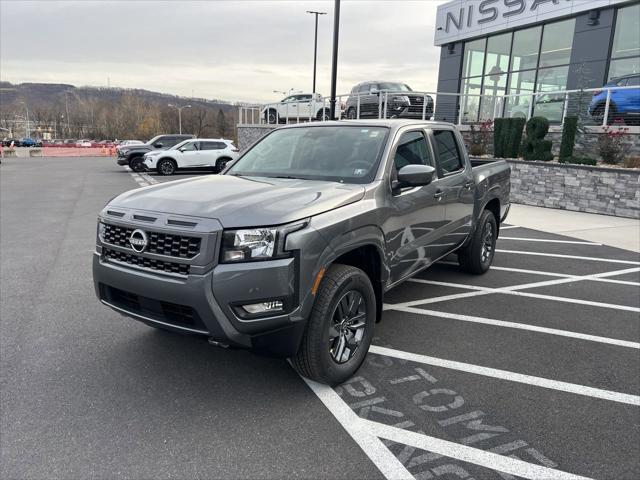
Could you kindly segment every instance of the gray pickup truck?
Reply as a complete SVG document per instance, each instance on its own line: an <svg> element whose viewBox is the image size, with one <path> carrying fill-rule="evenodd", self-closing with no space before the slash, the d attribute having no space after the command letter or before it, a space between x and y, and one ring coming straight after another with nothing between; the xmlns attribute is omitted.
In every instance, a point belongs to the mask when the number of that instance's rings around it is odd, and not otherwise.
<svg viewBox="0 0 640 480"><path fill-rule="evenodd" d="M93 261L94 287L101 302L123 314L160 329L206 336L213 345L251 349L262 354L289 357L301 375L332 385L346 381L361 365L369 348L376 323L382 319L383 293L447 255L456 252L461 269L477 275L486 272L492 263L499 226L509 210L510 170L504 161L471 164L459 132L450 123L404 120L355 120L295 125L276 129L258 141L220 175L181 180L128 191L111 200L99 214L97 245Z"/></svg>

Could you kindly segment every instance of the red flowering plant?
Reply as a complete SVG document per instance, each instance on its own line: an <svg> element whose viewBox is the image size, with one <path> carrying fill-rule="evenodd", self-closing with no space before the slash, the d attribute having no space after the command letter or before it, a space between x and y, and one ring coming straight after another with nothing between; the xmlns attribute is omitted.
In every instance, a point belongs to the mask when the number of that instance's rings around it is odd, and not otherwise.
<svg viewBox="0 0 640 480"><path fill-rule="evenodd" d="M469 147L469 153L472 155L483 155L487 153L487 148L491 138L493 123L492 119L483 120L478 126L472 124L470 127L471 137L471 143Z"/></svg>
<svg viewBox="0 0 640 480"><path fill-rule="evenodd" d="M603 132L598 139L598 151L604 163L613 164L617 164L623 161L625 154L625 142L629 135L628 133L629 129L619 124L612 126L603 126Z"/></svg>

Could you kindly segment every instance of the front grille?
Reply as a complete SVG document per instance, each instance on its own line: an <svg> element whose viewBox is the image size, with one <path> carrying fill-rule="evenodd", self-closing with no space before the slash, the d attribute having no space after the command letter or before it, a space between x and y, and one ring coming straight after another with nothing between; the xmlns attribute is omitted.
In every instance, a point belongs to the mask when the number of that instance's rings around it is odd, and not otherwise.
<svg viewBox="0 0 640 480"><path fill-rule="evenodd" d="M188 259L194 258L200 252L201 238L156 232L146 232L148 236L148 244L145 252L162 255ZM129 239L135 228L131 228L110 224L105 224L104 241L107 243L125 248L131 248Z"/></svg>
<svg viewBox="0 0 640 480"><path fill-rule="evenodd" d="M115 288L104 284L100 284L99 289L102 298L111 304L128 312L138 314L151 319L174 325L200 330L207 332L208 330L200 318L198 314L192 307L149 298Z"/></svg>
<svg viewBox="0 0 640 480"><path fill-rule="evenodd" d="M106 259L113 260L131 265L150 269L168 273L173 273L183 275L188 275L190 270L190 266L186 264L157 260L137 255L105 248L103 248L103 253Z"/></svg>
<svg viewBox="0 0 640 480"><path fill-rule="evenodd" d="M411 113L416 114L422 115L422 112L425 98L423 96L419 96L409 96L411 103L407 110ZM428 118L432 115L432 107L431 102L429 97L426 98L427 103L425 111L425 117Z"/></svg>

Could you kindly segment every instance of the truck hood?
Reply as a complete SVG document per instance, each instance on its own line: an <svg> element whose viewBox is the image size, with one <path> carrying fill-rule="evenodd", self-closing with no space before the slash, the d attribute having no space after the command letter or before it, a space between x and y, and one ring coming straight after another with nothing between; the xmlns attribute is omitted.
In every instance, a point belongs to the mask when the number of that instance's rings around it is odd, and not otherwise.
<svg viewBox="0 0 640 480"><path fill-rule="evenodd" d="M109 206L197 217L216 219L226 228L275 225L287 223L315 215L358 201L363 197L365 190L362 185L342 184L335 182L257 177L242 177L227 175L210 176L169 182L130 191L118 196L110 202Z"/></svg>

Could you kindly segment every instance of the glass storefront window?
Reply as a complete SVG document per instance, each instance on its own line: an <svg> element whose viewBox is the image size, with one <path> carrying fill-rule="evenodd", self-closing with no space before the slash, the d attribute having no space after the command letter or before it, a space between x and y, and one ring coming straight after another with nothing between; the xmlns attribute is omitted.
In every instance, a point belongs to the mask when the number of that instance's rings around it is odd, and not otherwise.
<svg viewBox="0 0 640 480"><path fill-rule="evenodd" d="M569 20L548 24L544 26L541 49L539 67L540 68L556 65L568 64L570 61L575 23L575 19L569 19Z"/></svg>
<svg viewBox="0 0 640 480"><path fill-rule="evenodd" d="M615 28L614 39L611 58L640 56L640 4L636 4L625 8L620 8L617 12L617 18Z"/></svg>
<svg viewBox="0 0 640 480"><path fill-rule="evenodd" d="M510 70L512 71L536 68L540 43L540 38L542 27L539 26L518 31L514 33L512 54Z"/></svg>
<svg viewBox="0 0 640 480"><path fill-rule="evenodd" d="M640 72L640 57L633 57L629 58L614 60L611 61L609 71L609 79Z"/></svg>
<svg viewBox="0 0 640 480"><path fill-rule="evenodd" d="M563 93L547 93L549 94L537 95L534 104L534 115L546 117L550 122L561 122L565 96ZM539 69L536 85L536 92L554 92L566 89L569 66Z"/></svg>
<svg viewBox="0 0 640 480"><path fill-rule="evenodd" d="M501 73L503 74L489 75L485 76L484 78L480 108L480 120L490 119L502 115L504 96L506 92L507 80L507 73Z"/></svg>
<svg viewBox="0 0 640 480"><path fill-rule="evenodd" d="M511 46L511 33L510 33L489 37L487 43L487 49L485 61L485 74L490 75L499 74L508 71L509 65L509 58Z"/></svg>
<svg viewBox="0 0 640 480"><path fill-rule="evenodd" d="M509 81L508 95L511 95L507 98L504 114L505 117L517 117L526 118L528 113L531 96L523 94L533 93L535 84L535 70L511 73Z"/></svg>
<svg viewBox="0 0 640 480"><path fill-rule="evenodd" d="M481 85L482 78L480 77L464 79L462 83L460 105L461 103L462 120L465 122L476 122L478 118L478 114L480 101Z"/></svg>
<svg viewBox="0 0 640 480"><path fill-rule="evenodd" d="M479 76L483 74L483 69L485 52L486 40L485 38L465 43L462 77L468 77Z"/></svg>

